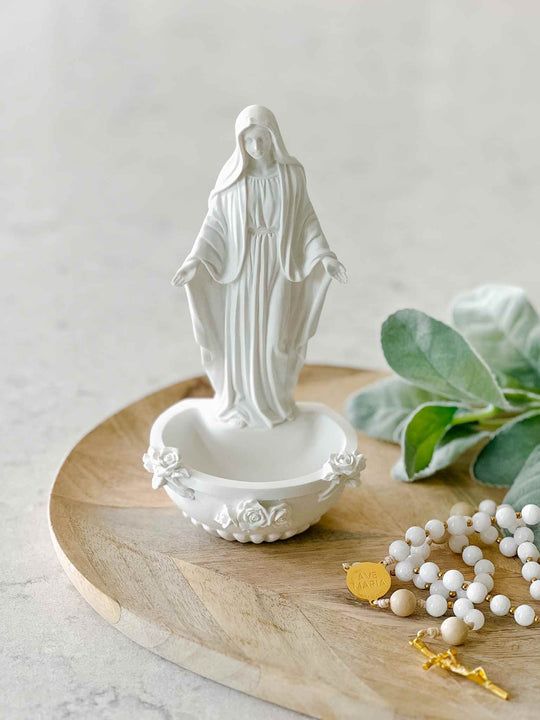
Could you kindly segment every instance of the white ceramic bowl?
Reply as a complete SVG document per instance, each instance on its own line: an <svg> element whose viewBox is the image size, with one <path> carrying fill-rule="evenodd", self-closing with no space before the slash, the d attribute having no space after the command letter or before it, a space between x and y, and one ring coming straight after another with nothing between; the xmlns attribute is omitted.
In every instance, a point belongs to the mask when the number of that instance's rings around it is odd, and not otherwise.
<svg viewBox="0 0 540 720"><path fill-rule="evenodd" d="M186 399L170 407L155 420L150 433L150 447L143 459L146 469L153 474L153 487L163 487L185 516L211 534L229 540L260 543L288 538L307 529L336 503L346 484L357 484L365 462L357 449L357 436L352 426L339 415L323 404L303 402L298 404L298 415L294 420L267 430L248 428L232 428L215 419L212 399Z"/></svg>

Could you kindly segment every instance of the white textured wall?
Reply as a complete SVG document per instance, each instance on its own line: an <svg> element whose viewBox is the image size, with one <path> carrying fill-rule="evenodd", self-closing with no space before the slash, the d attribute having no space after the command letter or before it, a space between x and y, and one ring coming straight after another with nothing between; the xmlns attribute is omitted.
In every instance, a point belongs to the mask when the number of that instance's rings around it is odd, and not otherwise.
<svg viewBox="0 0 540 720"><path fill-rule="evenodd" d="M524 285L540 306L540 87L538 82L540 5L534 2L445 0L327 0L258 2L150 0L5 0L0 10L0 261L2 308L1 372L5 385L2 394L2 560L0 567L6 629L0 666L0 692L9 718L214 718L216 702L222 718L289 718L290 714L202 680L156 658L129 642L95 615L69 585L53 555L47 532L45 509L50 481L63 455L82 433L120 406L153 389L199 371L198 351L191 337L185 297L167 282L189 249L204 214L208 192L221 165L231 151L233 121L240 108L255 101L270 106L278 116L288 148L305 163L313 202L331 243L350 270L350 285L332 287L319 332L310 349L310 359L370 366L383 365L377 338L381 320L396 307L415 306L444 318L449 300L458 291L489 280Z"/></svg>

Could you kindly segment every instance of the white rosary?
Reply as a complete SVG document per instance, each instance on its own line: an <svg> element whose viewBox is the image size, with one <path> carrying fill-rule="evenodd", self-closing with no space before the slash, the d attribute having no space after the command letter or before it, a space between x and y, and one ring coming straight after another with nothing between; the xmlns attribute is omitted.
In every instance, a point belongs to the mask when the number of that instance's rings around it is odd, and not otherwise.
<svg viewBox="0 0 540 720"><path fill-rule="evenodd" d="M470 671L460 664L454 651L435 654L423 642L424 638L434 639L440 637L451 645L461 645L466 641L469 631L479 631L485 623L484 611L477 607L487 602L492 614L498 616L512 615L517 625L528 626L540 622L540 618L529 604L523 604L515 607L505 594L493 594L495 567L491 561L483 557L482 549L468 540L476 532L484 544L498 543L500 553L507 557L518 556L522 563L522 576L529 583L530 595L535 600L540 600L540 552L534 543L534 534L530 527L540 523L540 506L533 504L525 505L519 513L507 504L498 505L492 500L486 499L481 502L477 512L465 503L459 503L452 508L450 516L446 522L435 519L428 520L424 528L417 526L408 528L403 540L396 540L390 544L387 556L379 563L364 563L344 564L349 589L358 599L368 600L372 606L390 610L399 617L407 617L420 610L433 617L443 617L450 609L455 617L447 617L440 626L421 629L411 643L429 659L424 665L425 669L437 665L462 675L491 690L505 700L508 694L489 680L481 667ZM453 553L461 554L464 563L474 569L474 581L468 582L459 570L452 569L443 573L435 562L428 561L433 545L447 542ZM418 589L429 590L428 599L417 598L409 589L398 589L388 598L382 597L391 587L390 573L403 582L413 582ZM502 536L505 531L513 535Z"/></svg>

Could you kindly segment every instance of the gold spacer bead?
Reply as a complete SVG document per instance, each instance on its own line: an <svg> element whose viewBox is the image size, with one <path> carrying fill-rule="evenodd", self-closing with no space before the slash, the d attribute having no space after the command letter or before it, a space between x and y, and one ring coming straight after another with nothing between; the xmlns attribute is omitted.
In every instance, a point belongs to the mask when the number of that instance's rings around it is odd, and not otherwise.
<svg viewBox="0 0 540 720"><path fill-rule="evenodd" d="M534 558L532 557L527 557L526 560L526 562L530 562L534 561Z"/></svg>
<svg viewBox="0 0 540 720"><path fill-rule="evenodd" d="M406 539L405 541L407 545L408 544L410 546L412 546L412 541L410 539Z"/></svg>
<svg viewBox="0 0 540 720"><path fill-rule="evenodd" d="M445 520L443 523L443 525L446 531L448 528L448 524Z"/></svg>
<svg viewBox="0 0 540 720"><path fill-rule="evenodd" d="M534 621L535 624L540 623L540 618L537 614L536 616L535 614Z"/></svg>
<svg viewBox="0 0 540 720"><path fill-rule="evenodd" d="M516 519L518 519L518 520L522 518L522 514L521 511L517 511L519 512L516 512Z"/></svg>
<svg viewBox="0 0 540 720"><path fill-rule="evenodd" d="M371 600L370 599L369 604L374 607L378 607L377 602L377 600Z"/></svg>
<svg viewBox="0 0 540 720"><path fill-rule="evenodd" d="M440 570L437 574L438 579L442 579L444 573L441 571Z"/></svg>
<svg viewBox="0 0 540 720"><path fill-rule="evenodd" d="M466 590L470 584L470 582L466 581L462 584L461 588L464 590Z"/></svg>
<svg viewBox="0 0 540 720"><path fill-rule="evenodd" d="M500 544L501 540L500 536L499 538L498 536L496 540L495 539L496 544Z"/></svg>
<svg viewBox="0 0 540 720"><path fill-rule="evenodd" d="M454 602L451 600L450 599L447 603L447 606L449 610L453 609Z"/></svg>
<svg viewBox="0 0 540 720"><path fill-rule="evenodd" d="M453 599L457 597L457 592L453 591L450 591L449 593L449 597Z"/></svg>
<svg viewBox="0 0 540 720"><path fill-rule="evenodd" d="M467 521L467 527L471 527L473 526L473 522L471 518L470 517Z"/></svg>
<svg viewBox="0 0 540 720"><path fill-rule="evenodd" d="M496 525L496 518L495 516L491 516L491 523L492 525Z"/></svg>
<svg viewBox="0 0 540 720"><path fill-rule="evenodd" d="M493 596L489 593L488 593L485 598L485 599L487 602L491 601L491 600Z"/></svg>
<svg viewBox="0 0 540 720"><path fill-rule="evenodd" d="M516 608L513 606L511 606L509 610L509 614L514 615Z"/></svg>
<svg viewBox="0 0 540 720"><path fill-rule="evenodd" d="M417 575L419 574L420 567L416 567L413 569L413 573Z"/></svg>

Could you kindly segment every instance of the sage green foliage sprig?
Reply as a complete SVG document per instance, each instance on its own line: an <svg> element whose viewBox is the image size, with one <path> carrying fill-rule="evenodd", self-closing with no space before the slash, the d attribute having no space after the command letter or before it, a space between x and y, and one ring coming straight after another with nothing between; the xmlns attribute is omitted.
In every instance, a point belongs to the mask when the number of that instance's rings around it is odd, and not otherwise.
<svg viewBox="0 0 540 720"><path fill-rule="evenodd" d="M509 503L520 506L520 486L530 502L540 503L540 318L522 289L507 286L487 285L458 296L452 307L452 327L417 310L403 309L390 316L381 327L381 344L388 364L399 375L378 382L359 392L349 401L348 412L357 428L376 438L401 444L401 458L393 470L394 476L406 482L427 477L448 466L467 451L478 448L471 466L471 475L486 485L510 487L517 477Z"/></svg>

